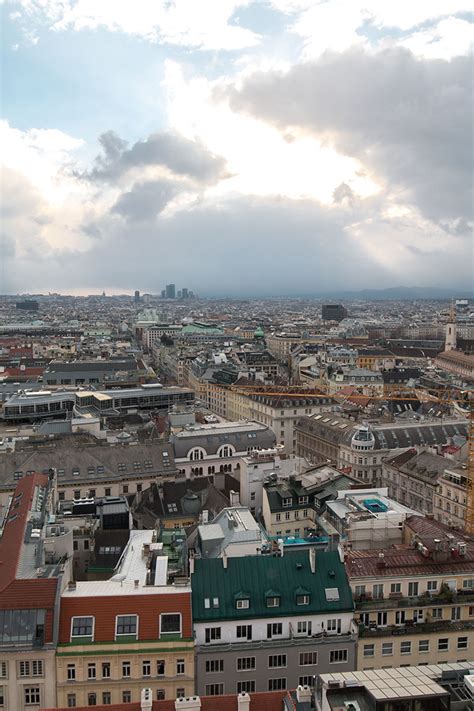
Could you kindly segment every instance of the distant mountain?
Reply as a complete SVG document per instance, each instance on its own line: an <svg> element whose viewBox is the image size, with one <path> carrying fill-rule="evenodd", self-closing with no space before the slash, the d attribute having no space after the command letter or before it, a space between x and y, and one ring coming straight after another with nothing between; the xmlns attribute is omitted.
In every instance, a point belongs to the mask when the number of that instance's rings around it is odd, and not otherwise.
<svg viewBox="0 0 474 711"><path fill-rule="evenodd" d="M474 298L474 292L471 290L465 290L454 287L452 289L448 289L437 287L405 287L401 286L383 289L366 289L358 291L337 291L329 293L321 294L321 297L334 299L353 300L361 299L366 300L405 300L428 299L440 299L449 300L453 298Z"/></svg>

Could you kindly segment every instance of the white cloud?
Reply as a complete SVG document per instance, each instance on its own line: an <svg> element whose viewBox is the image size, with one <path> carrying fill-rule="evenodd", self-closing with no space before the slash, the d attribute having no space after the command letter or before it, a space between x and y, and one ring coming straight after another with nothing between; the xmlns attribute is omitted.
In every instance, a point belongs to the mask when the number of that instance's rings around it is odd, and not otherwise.
<svg viewBox="0 0 474 711"><path fill-rule="evenodd" d="M23 0L19 0L18 4L22 9L26 18L48 24L52 30L60 30L71 29L77 31L102 28L112 32L121 32L142 37L152 42L162 42L180 46L211 50L235 50L250 47L259 43L260 39L259 34L230 22L235 11L249 4L249 0L133 0Z"/></svg>

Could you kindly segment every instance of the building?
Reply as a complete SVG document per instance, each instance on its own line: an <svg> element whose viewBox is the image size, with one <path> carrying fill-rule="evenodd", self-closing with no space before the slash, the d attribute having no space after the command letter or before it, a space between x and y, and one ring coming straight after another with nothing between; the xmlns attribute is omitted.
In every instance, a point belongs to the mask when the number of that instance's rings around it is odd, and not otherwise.
<svg viewBox="0 0 474 711"><path fill-rule="evenodd" d="M336 497L326 503L326 509L323 516L319 521L320 527L330 532L335 530L347 546L352 550L362 550L400 545L403 540L403 525L408 516L414 515L414 511L387 497L387 489L361 489L357 490L339 490Z"/></svg>
<svg viewBox="0 0 474 711"><path fill-rule="evenodd" d="M430 418L406 420L398 420L388 423L373 421L369 424L359 423L339 413L335 414L329 412L301 418L295 427L297 444L296 454L303 457L316 464L328 461L366 483L377 486L381 482L382 464L384 459L413 447L436 447L444 445L457 436L467 438L467 421L456 417Z"/></svg>
<svg viewBox="0 0 474 711"><path fill-rule="evenodd" d="M474 355L467 355L459 351L451 349L451 350L440 353L437 355L434 362L436 366L459 377L463 381L474 381Z"/></svg>
<svg viewBox="0 0 474 711"><path fill-rule="evenodd" d="M58 646L56 658L57 674L57 700L59 706L88 706L139 701L144 684L150 688L154 699L173 699L192 695L194 691L194 665L191 611L191 591L186 578L169 585L168 574L168 558L162 554L162 546L155 541L154 531L131 531L129 543L112 578L106 581L89 581L72 583L62 593Z"/></svg>
<svg viewBox="0 0 474 711"><path fill-rule="evenodd" d="M179 432L173 433L170 438L170 445L173 447L175 462L182 475L189 479L192 476L212 475L217 472L229 472L238 471L240 466L239 459L255 450L272 448L275 444L275 435L271 429L259 423L242 421L240 422L222 422L211 424L190 426Z"/></svg>
<svg viewBox="0 0 474 711"><path fill-rule="evenodd" d="M472 677L471 673L473 662L445 663L437 665L412 666L408 665L377 667L370 671L359 671L355 674L350 672L336 672L321 675L318 679L316 694L316 711L339 711L343 709L371 711L392 711L397 708L407 711L450 711L469 711L472 707L473 691Z"/></svg>
<svg viewBox="0 0 474 711"><path fill-rule="evenodd" d="M467 467L428 451L419 452L412 448L392 458L385 460L382 465L382 485L388 487L389 496L400 502L425 515L430 515L452 527L462 529L465 523L467 490Z"/></svg>
<svg viewBox="0 0 474 711"><path fill-rule="evenodd" d="M356 640L353 630L353 603L344 568L338 552L316 552L313 547L309 552L299 552L275 557L271 554L194 560L191 581L193 596L193 615L196 646L196 666L197 692L212 695L231 693L280 690L294 687L299 684L313 685L315 675L333 669L354 669Z"/></svg>
<svg viewBox="0 0 474 711"><path fill-rule="evenodd" d="M2 419L15 422L26 421L35 421L46 418L63 418L71 415L74 411L80 416L84 414L111 416L138 410L168 410L175 405L188 405L194 403L194 390L172 386L164 387L159 384L143 384L138 387L121 389L103 390L61 390L57 391L41 390L21 390L14 394L4 403Z"/></svg>
<svg viewBox="0 0 474 711"><path fill-rule="evenodd" d="M323 321L335 321L339 322L348 317L348 311L343 305L339 304L323 304L322 307L321 317Z"/></svg>
<svg viewBox="0 0 474 711"><path fill-rule="evenodd" d="M385 663L389 668L403 665L436 664L468 660L474 644L474 549L472 541L458 534L454 537L446 526L419 516L413 516L406 520L403 531L405 545L382 549L350 551L345 556L346 570L354 597L359 624L358 669L370 669Z"/></svg>
<svg viewBox="0 0 474 711"><path fill-rule="evenodd" d="M48 472L51 468L56 472L58 497L58 501L71 501L86 498L96 498L136 494L145 489L158 480L175 479L177 474L172 448L167 443L138 444L129 447L127 438L123 439L124 444L108 445L84 435L75 435L71 437L64 436L57 438L41 439L36 445L31 441L24 443L17 443L14 451L4 453L0 460L0 513L2 505L6 505L18 481L35 471Z"/></svg>
<svg viewBox="0 0 474 711"><path fill-rule="evenodd" d="M268 536L252 515L247 507L234 506L224 509L210 521L201 523L198 527L197 540L195 546L196 554L204 559L252 555L256 555L268 541Z"/></svg>
<svg viewBox="0 0 474 711"><path fill-rule="evenodd" d="M357 387L362 394L372 396L382 395L384 388L382 374L366 368L359 368L345 369L340 368L327 374L326 381L329 394L336 394L340 391L350 386Z"/></svg>
<svg viewBox="0 0 474 711"><path fill-rule="evenodd" d="M33 311L38 311L39 309L39 305L38 301L32 300L23 300L25 301L17 302L16 305L16 310Z"/></svg>
<svg viewBox="0 0 474 711"><path fill-rule="evenodd" d="M457 337L456 310L454 304L452 304L450 310L449 319L446 325L445 338L445 352L448 352L456 350L457 344Z"/></svg>
<svg viewBox="0 0 474 711"><path fill-rule="evenodd" d="M279 479L275 476L265 483L263 489L263 517L267 532L272 536L279 537L283 536L304 537L318 529L317 521L325 506L326 502L335 497L340 489L347 489L353 483L357 485L357 481L329 466L323 465L300 474L291 476L287 479Z"/></svg>
<svg viewBox="0 0 474 711"><path fill-rule="evenodd" d="M5 515L0 517L0 706L4 711L36 711L42 706L56 706L56 675L55 656L58 639L59 603L61 592L70 575L73 543L71 530L67 527L49 523L55 504L54 479L44 474L33 473L18 482Z"/></svg>
<svg viewBox="0 0 474 711"><path fill-rule="evenodd" d="M62 386L97 385L105 387L108 383L116 385L122 384L137 384L144 381L147 375L147 371L143 361L134 359L120 360L109 360L81 361L51 361L43 373L43 382L48 387Z"/></svg>
<svg viewBox="0 0 474 711"><path fill-rule="evenodd" d="M165 298L170 299L175 299L176 295L176 289L175 284L167 284L165 288Z"/></svg>
<svg viewBox="0 0 474 711"><path fill-rule="evenodd" d="M161 323L156 325L152 325L145 329L142 334L142 342L145 348L149 351L151 351L155 345L160 347L161 343L161 339L165 336L169 339L172 339L180 335L183 326L165 323Z"/></svg>
<svg viewBox="0 0 474 711"><path fill-rule="evenodd" d="M137 289L134 293L134 301L135 303L139 303L140 301L140 291L138 290Z"/></svg>

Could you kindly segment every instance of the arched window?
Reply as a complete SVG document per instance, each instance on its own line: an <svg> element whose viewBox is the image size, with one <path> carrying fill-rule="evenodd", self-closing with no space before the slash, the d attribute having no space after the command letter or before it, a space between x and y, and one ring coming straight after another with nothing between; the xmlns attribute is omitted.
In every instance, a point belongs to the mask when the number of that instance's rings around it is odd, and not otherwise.
<svg viewBox="0 0 474 711"><path fill-rule="evenodd" d="M218 453L218 457L223 458L232 457L235 453L235 449L230 445L224 445L219 448Z"/></svg>
<svg viewBox="0 0 474 711"><path fill-rule="evenodd" d="M196 448L192 450L191 449L188 455L190 460L192 461L196 461L204 459L204 450L200 448Z"/></svg>

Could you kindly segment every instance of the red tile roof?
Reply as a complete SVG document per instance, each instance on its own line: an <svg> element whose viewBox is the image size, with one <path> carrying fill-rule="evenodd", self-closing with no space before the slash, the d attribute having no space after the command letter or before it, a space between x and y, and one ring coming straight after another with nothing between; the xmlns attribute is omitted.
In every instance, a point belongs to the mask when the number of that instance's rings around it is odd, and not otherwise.
<svg viewBox="0 0 474 711"><path fill-rule="evenodd" d="M1 373L2 377L12 377L16 378L25 377L23 378L32 377L37 377L42 375L45 369L41 367L28 367L24 368L14 367L9 367Z"/></svg>
<svg viewBox="0 0 474 711"><path fill-rule="evenodd" d="M36 473L25 477L18 482L10 506L7 518L0 541L0 609L46 609L45 632L45 641L50 642L53 638L53 615L57 586L57 578L43 579L39 578L21 579L17 578L17 570L22 548L27 523L36 487L39 486L46 487L48 482L48 476Z"/></svg>
<svg viewBox="0 0 474 711"><path fill-rule="evenodd" d="M95 615L95 641L100 642L115 641L115 621L116 615L138 614L140 618L138 629L139 641L158 639L159 614L178 612L182 614L182 636L188 639L192 638L191 592L170 592L145 595L125 595L92 597L68 595L62 595L59 634L59 643L70 643L71 620L72 616Z"/></svg>
<svg viewBox="0 0 474 711"><path fill-rule="evenodd" d="M464 558L451 555L445 560L436 560L423 556L419 550L408 546L404 547L400 546L395 549L351 551L344 560L349 579L370 577L401 576L433 574L443 574L472 573L474 566L474 556L471 550ZM379 556L380 552L384 554L383 563Z"/></svg>

